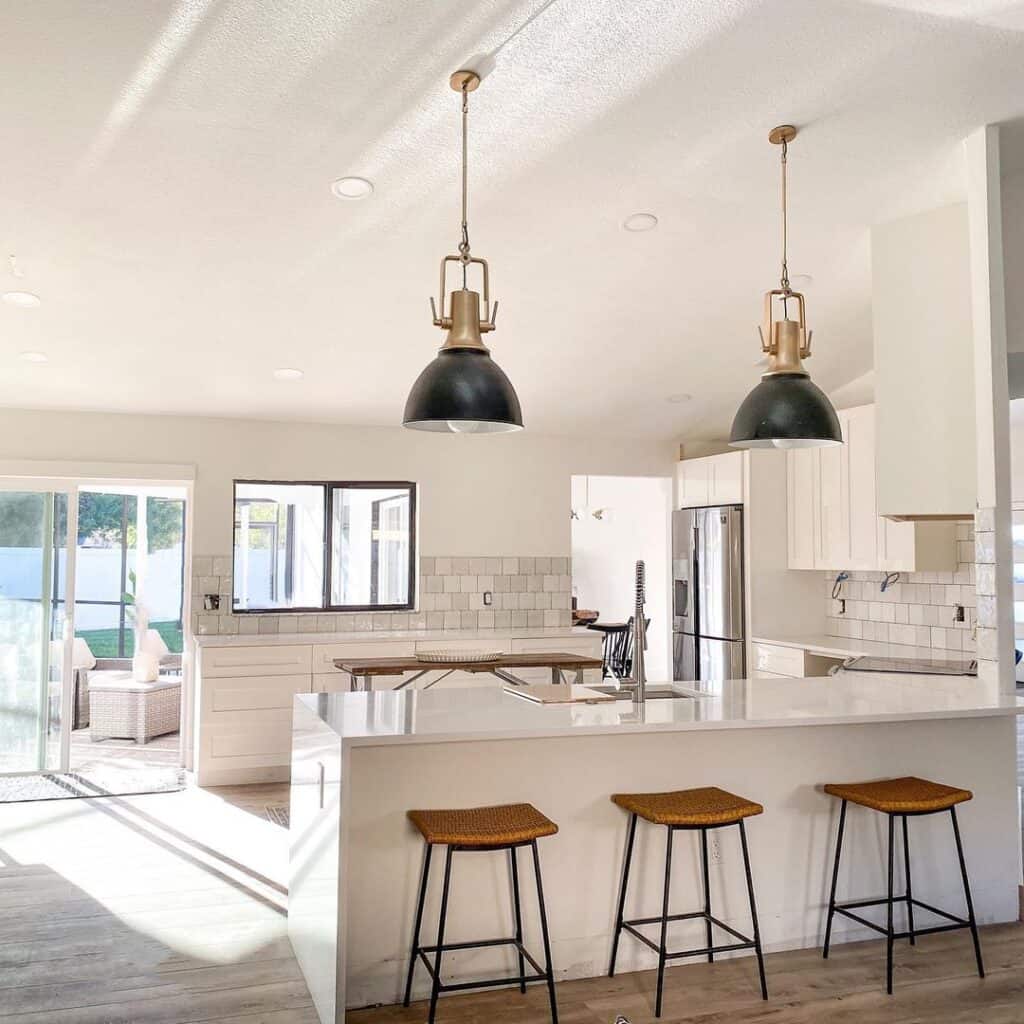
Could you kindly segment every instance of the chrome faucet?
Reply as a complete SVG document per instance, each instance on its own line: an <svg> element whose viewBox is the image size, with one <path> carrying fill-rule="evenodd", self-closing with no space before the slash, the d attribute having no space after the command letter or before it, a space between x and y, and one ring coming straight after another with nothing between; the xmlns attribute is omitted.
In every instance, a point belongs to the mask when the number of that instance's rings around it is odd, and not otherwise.
<svg viewBox="0 0 1024 1024"><path fill-rule="evenodd" d="M644 609L645 601L645 563L641 560L636 562L635 579L635 606L632 630L633 649L631 675L623 684L632 690L633 703L643 706L646 699L646 685L647 679L644 652L647 644Z"/></svg>

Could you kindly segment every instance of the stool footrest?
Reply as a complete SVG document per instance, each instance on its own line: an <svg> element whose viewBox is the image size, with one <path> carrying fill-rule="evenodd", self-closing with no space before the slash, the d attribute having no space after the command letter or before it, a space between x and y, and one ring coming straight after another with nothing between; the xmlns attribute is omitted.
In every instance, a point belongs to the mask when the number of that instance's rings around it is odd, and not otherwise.
<svg viewBox="0 0 1024 1024"><path fill-rule="evenodd" d="M547 974L536 960L520 941L514 938L498 938L486 940L461 942L449 944L417 947L415 953L424 965L431 979L435 978L434 965L426 954L437 953L440 948L442 954L449 951L504 946L513 946L538 974L533 975L522 975L504 976L499 978L450 984L439 982L437 987L439 992L444 992L509 985L515 985L548 980Z"/></svg>
<svg viewBox="0 0 1024 1024"><path fill-rule="evenodd" d="M923 927L914 927L913 931L892 932L893 939L899 939L950 931L972 927L969 920L905 895L893 897L893 904L904 903L927 911L948 920L951 924ZM834 904L834 912L865 926L882 935L888 936L889 932L887 928L851 911L857 909L875 906L886 906L889 900L884 898L849 901L842 904Z"/></svg>
<svg viewBox="0 0 1024 1024"><path fill-rule="evenodd" d="M664 920L670 922L684 920L704 920L720 928L739 940L738 944L710 945L696 949L674 952L664 951L665 959L674 959L692 956L706 956L711 953L728 952L745 949L757 948L755 941L734 929L709 913L699 911L689 913L670 915ZM662 924L661 916L622 921L622 928L659 955L663 952L660 946L638 930L636 926L655 924Z"/></svg>

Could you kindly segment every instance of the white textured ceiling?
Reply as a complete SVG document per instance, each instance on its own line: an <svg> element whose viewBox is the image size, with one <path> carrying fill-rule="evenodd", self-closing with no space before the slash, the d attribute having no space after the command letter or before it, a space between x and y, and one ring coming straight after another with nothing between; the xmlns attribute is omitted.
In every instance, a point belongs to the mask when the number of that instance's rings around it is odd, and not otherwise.
<svg viewBox="0 0 1024 1024"><path fill-rule="evenodd" d="M17 280L0 265L0 286L37 291L45 304L34 312L0 306L0 405L205 414L396 425L410 384L443 338L428 320L439 258L457 243L457 101L446 78L465 56L497 46L541 0L178 0L8 0L0 6L0 238L25 275ZM868 225L963 197L959 140L976 125L1024 115L1024 5L993 0L643 0L559 0L502 51L497 68L472 98L471 229L475 253L489 258L502 314L489 344L519 390L528 430L710 439L726 431L735 406L756 380L761 294L777 276L777 150L765 141L769 127L790 120L803 128L791 151L791 272L813 275L807 301L817 349L808 367L825 388L840 387L871 367ZM344 173L372 178L377 192L361 204L333 199L328 183ZM630 235L620 222L636 210L658 214L657 231ZM271 379L276 366L301 366L307 377L291 385ZM49 353L45 366L20 361L23 349ZM684 405L664 401L680 391L695 396Z"/></svg>

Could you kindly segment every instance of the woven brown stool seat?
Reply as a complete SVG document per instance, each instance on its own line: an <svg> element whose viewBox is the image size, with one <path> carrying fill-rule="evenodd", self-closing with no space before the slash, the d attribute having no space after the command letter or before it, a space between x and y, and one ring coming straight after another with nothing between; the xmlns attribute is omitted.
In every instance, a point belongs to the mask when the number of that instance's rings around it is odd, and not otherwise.
<svg viewBox="0 0 1024 1024"><path fill-rule="evenodd" d="M458 809L434 810L409 810L408 818L420 832L428 844L468 847L483 847L529 843L534 840L556 834L559 827L529 803Z"/></svg>
<svg viewBox="0 0 1024 1024"><path fill-rule="evenodd" d="M837 914L886 937L886 992L893 993L894 942L905 938L914 946L920 936L960 929L970 929L979 978L984 976L984 967L966 864L955 805L972 800L972 792L912 776L866 782L825 784L825 792L841 801L823 952L824 959L829 957L833 920ZM960 870L966 913L964 917L915 898L912 883L908 819L943 812L949 812ZM839 903L836 898L848 804L855 804L888 817L887 868L887 895L883 898L860 899ZM897 819L902 830L904 895L896 895L895 872ZM863 916L862 910L881 906L886 907L886 920L883 926ZM894 905L905 906L906 928L898 931L894 917ZM941 923L922 927L916 917L917 910L939 918Z"/></svg>
<svg viewBox="0 0 1024 1024"><path fill-rule="evenodd" d="M948 810L956 804L971 800L974 795L968 790L956 788L914 777L904 777L863 783L826 784L823 790L830 795L883 813L900 814L912 814L929 813Z"/></svg>
<svg viewBox="0 0 1024 1024"><path fill-rule="evenodd" d="M715 787L705 787L686 790L641 794L615 794L611 798L615 804L653 824L690 827L725 825L736 823L745 818L763 813L763 807L759 804Z"/></svg>

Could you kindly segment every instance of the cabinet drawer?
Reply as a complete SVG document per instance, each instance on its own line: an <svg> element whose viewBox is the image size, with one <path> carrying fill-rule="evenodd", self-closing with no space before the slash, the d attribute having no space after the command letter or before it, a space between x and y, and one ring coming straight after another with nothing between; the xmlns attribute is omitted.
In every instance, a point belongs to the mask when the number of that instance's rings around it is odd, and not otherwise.
<svg viewBox="0 0 1024 1024"><path fill-rule="evenodd" d="M249 767L286 766L290 763L292 736L292 711L290 707L286 709L261 710L237 713L224 722L212 722L204 728L200 754L203 762L215 766L218 761L223 766L228 763L237 768Z"/></svg>
<svg viewBox="0 0 1024 1024"><path fill-rule="evenodd" d="M511 653L550 652L561 652L597 658L601 658L603 647L601 634L594 632L592 637L578 636L532 638L512 639L511 644Z"/></svg>
<svg viewBox="0 0 1024 1024"><path fill-rule="evenodd" d="M205 678L237 676L311 674L311 656L312 648L308 645L267 645L269 646L200 648L200 674Z"/></svg>
<svg viewBox="0 0 1024 1024"><path fill-rule="evenodd" d="M767 644L754 644L754 651L755 668L758 674L767 673L778 676L795 677L804 677L805 652L801 649Z"/></svg>
<svg viewBox="0 0 1024 1024"><path fill-rule="evenodd" d="M405 657L414 655L416 645L415 641L385 641L357 641L315 645L312 649L312 673L317 674L340 672L334 665L334 660L344 658Z"/></svg>
<svg viewBox="0 0 1024 1024"><path fill-rule="evenodd" d="M288 675L255 675L205 678L202 685L204 713L214 713L274 709L291 709L293 695L297 693L309 693L311 689L311 676L307 674Z"/></svg>

